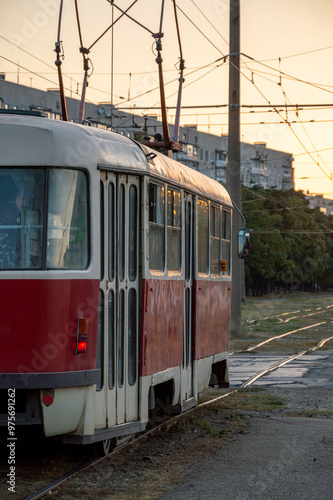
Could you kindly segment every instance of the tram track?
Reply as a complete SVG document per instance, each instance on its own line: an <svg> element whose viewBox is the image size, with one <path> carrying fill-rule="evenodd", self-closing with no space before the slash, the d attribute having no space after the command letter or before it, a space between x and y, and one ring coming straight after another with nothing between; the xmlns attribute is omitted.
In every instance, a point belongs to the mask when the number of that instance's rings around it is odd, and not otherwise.
<svg viewBox="0 0 333 500"><path fill-rule="evenodd" d="M272 337L256 345L238 352L250 352L255 350L270 342L292 335L294 333L316 327L327 323L325 321L297 329L285 333L277 336ZM236 353L236 351L230 353L230 355L232 355Z"/></svg>
<svg viewBox="0 0 333 500"><path fill-rule="evenodd" d="M131 441L120 446L104 457L99 457L92 460L60 478L33 494L25 498L25 500L36 500L44 497L48 494L56 489L70 479L87 469L105 460L116 456L120 451L137 443L142 439L146 439L156 433L173 425L179 420L204 407L217 403L231 395L235 394L242 389L247 388L256 382L260 378L271 372L279 369L287 364L304 355L312 353L321 348L328 342L333 340L333 336L329 336L321 339L316 345L287 357L260 371L250 377L239 386L234 388L223 394L196 405L198 406L178 415L171 417L167 420L142 434ZM257 349L268 342L272 341L299 331L316 327L324 324L327 322L321 322L280 335L258 344L248 350ZM234 351L231 355L236 354Z"/></svg>
<svg viewBox="0 0 333 500"><path fill-rule="evenodd" d="M333 304L326 306L321 306L316 308L317 312L311 313L308 315L295 316L291 318L287 318L285 321L283 318L284 316L288 316L292 314L297 314L299 313L311 311L312 309L310 308L302 310L290 311L281 314L277 314L261 318L260 321L273 319L276 318L282 322L286 323L290 321L290 320L297 319L304 317L310 316L315 314L319 314L328 312L324 310L327 309L333 308ZM248 321L248 324L252 324L257 321L259 321L255 319L253 319Z"/></svg>

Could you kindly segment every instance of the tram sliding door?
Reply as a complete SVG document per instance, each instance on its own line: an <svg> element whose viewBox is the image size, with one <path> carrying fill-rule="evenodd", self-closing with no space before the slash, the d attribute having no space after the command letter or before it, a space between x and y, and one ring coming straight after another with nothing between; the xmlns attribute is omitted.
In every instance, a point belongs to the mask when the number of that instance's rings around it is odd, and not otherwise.
<svg viewBox="0 0 333 500"><path fill-rule="evenodd" d="M184 339L182 377L182 401L185 400L184 407L191 406L195 404L193 396L193 319L192 321L193 313L193 240L193 196L189 194L185 194L185 275L184 298Z"/></svg>
<svg viewBox="0 0 333 500"><path fill-rule="evenodd" d="M105 417L106 427L131 422L138 420L138 406L139 402L138 391L139 325L139 206L140 181L138 177L127 175L113 174L109 172L101 172L104 195L104 277L101 283L101 296L104 312L104 325L101 324L104 348L101 354L104 367L104 382L101 390L105 411ZM99 395L97 392L97 404Z"/></svg>

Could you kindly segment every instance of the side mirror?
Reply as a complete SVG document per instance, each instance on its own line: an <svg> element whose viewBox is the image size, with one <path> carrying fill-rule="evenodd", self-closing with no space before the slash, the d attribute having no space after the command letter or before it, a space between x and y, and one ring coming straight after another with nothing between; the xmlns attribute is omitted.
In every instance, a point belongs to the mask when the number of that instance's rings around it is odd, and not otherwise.
<svg viewBox="0 0 333 500"><path fill-rule="evenodd" d="M250 230L245 229L241 229L238 233L238 254L239 258L245 259L250 257L250 249L251 251L250 244Z"/></svg>

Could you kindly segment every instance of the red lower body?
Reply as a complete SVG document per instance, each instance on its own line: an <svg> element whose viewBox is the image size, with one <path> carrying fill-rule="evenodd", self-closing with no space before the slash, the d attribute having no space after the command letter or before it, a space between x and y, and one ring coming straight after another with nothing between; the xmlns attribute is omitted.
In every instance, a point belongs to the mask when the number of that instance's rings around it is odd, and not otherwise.
<svg viewBox="0 0 333 500"><path fill-rule="evenodd" d="M96 355L98 320L99 280L0 280L0 336L1 340L0 361L0 370L1 374L12 373L44 373L88 370L96 368ZM86 353L76 354L76 342L78 317L88 318L88 348Z"/></svg>

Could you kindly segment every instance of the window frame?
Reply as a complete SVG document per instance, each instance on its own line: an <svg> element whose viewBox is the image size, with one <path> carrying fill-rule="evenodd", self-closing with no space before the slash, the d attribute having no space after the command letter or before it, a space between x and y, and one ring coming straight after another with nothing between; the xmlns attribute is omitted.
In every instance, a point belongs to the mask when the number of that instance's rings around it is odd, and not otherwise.
<svg viewBox="0 0 333 500"><path fill-rule="evenodd" d="M232 214L231 210L224 206L222 206L221 215L222 219L221 230L221 249L220 247L221 255L221 260L226 260L227 260L227 270L221 272L222 278L227 278L231 277L231 272L232 266L231 268L232 236ZM229 243L229 255L227 259L225 259L223 252L223 242ZM224 213L228 214L227 215L227 221L226 229L224 227ZM226 230L228 228L229 235L226 234ZM230 236L228 238L223 236Z"/></svg>
<svg viewBox="0 0 333 500"><path fill-rule="evenodd" d="M183 211L182 192L180 189L175 188L171 185L167 183L166 196L166 244L165 248L166 262L166 268L168 275L177 275L181 274L182 270L182 246L183 248L182 239L183 234L182 227L182 215ZM178 233L179 245L179 264L178 269L169 269L169 265L168 257L169 259L168 244L168 238L171 230L174 235ZM168 210L169 196L169 192L173 193L172 194L173 209L174 209L175 205L175 193L179 194L179 226L175 226L175 216L174 211L172 211L172 225L170 225L168 219L169 215Z"/></svg>
<svg viewBox="0 0 333 500"><path fill-rule="evenodd" d="M41 263L39 267L13 267L0 269L0 272L19 272L23 271L28 272L64 272L69 273L86 271L91 265L92 260L91 237L91 222L92 218L91 209L91 177L87 169L62 166L39 166L29 165L29 167L23 166L14 167L8 166L2 166L0 170L8 172L22 170L22 172L32 170L38 170L44 173L44 185L43 189L44 199L44 206L42 207L43 217L43 225L41 228L42 239L41 237ZM83 174L85 179L85 185L86 205L85 209L86 223L84 230L86 231L86 262L85 266L79 267L55 267L48 265L48 244L50 204L50 173L53 171L74 171ZM18 228L22 228L19 224Z"/></svg>
<svg viewBox="0 0 333 500"><path fill-rule="evenodd" d="M195 280L200 280L223 281L230 280L231 276L231 255L232 213L232 209L226 205L214 200L197 195L195 198L195 242L195 254L194 258L195 274ZM207 203L209 208L208 213L209 218L208 221L208 272L206 273L199 271L199 243L200 239L198 229L199 220L198 205L199 199ZM219 273L214 273L212 269L212 241L219 241ZM229 214L228 230L230 239L225 238L226 233L223 233L223 213ZM212 232L213 214L213 208L216 216L218 212L218 223L215 218L214 225L214 234L215 236L216 224L218 224L219 236L220 237L213 236ZM229 244L229 257L226 259L223 251L226 243ZM227 271L222 271L222 259L227 261Z"/></svg>
<svg viewBox="0 0 333 500"><path fill-rule="evenodd" d="M214 202L210 202L209 221L209 274L212 279L216 279L221 277L221 266L222 244L222 206ZM212 267L213 262L212 255L212 242L218 242L218 256L217 260L218 272L213 272ZM214 235L212 235L212 214L214 208L215 213L214 218ZM216 223L218 224L218 236L215 235ZM218 219L216 222L216 214Z"/></svg>
<svg viewBox="0 0 333 500"><path fill-rule="evenodd" d="M148 221L147 226L147 239L148 239L146 248L148 253L147 257L148 263L148 269L150 274L159 276L163 275L166 271L166 187L165 183L158 182L149 178L148 177L146 197L147 201L147 207L148 211L147 216ZM150 267L151 257L150 239L151 237L151 225L155 225L152 227L158 227L162 229L162 234L163 238L162 245L163 250L162 261L162 269L154 269ZM164 189L164 203L163 216L164 220L162 224L150 220L150 185Z"/></svg>
<svg viewBox="0 0 333 500"><path fill-rule="evenodd" d="M181 187L175 186L171 183L163 182L153 178L147 177L146 188L147 212L147 236L146 247L148 251L147 262L147 272L150 277L171 277L177 279L181 279L183 275L184 271L183 267L184 257L183 229L184 225L184 201L183 203L184 191ZM150 241L151 233L151 223L162 228L162 224L157 223L150 220L150 187L151 185L165 189L164 190L164 223L163 227L164 245L164 265L163 269L154 269L150 267L151 255ZM168 231L173 230L179 232L179 270L174 270L168 269ZM179 193L179 203L180 207L179 212L179 221L180 227L168 224L168 192Z"/></svg>

